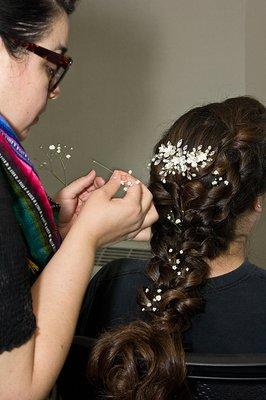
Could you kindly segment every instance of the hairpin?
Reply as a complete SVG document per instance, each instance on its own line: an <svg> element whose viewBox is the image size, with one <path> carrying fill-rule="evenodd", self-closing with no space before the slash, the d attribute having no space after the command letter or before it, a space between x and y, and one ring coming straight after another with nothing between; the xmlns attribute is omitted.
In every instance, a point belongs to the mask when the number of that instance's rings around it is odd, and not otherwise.
<svg viewBox="0 0 266 400"><path fill-rule="evenodd" d="M138 180L137 179L134 183L130 181L121 181L121 185L125 187L122 189L126 192L127 192L129 187L131 187L135 184L140 184L140 181ZM97 164L108 171L112 173L115 172L103 164L96 160L91 160L92 162ZM132 175L132 170L130 170L129 169L128 174ZM126 185L128 186L125 186Z"/></svg>
<svg viewBox="0 0 266 400"><path fill-rule="evenodd" d="M187 151L188 145L181 147L183 140L184 139L180 139L177 144L178 145L174 145L168 140L166 147L163 143L159 148L159 152L156 154L154 156L149 164L149 167L152 163L156 165L163 163L160 173L162 182L166 184L166 179L167 175L183 174L181 176L186 176L190 180L198 175L195 172L191 173L191 169L195 168L197 172L201 168L206 167L207 163L211 162L212 160L211 156L215 154L215 151L211 151L211 145L204 151L202 151L202 145L198 145L197 149L193 147L192 151Z"/></svg>

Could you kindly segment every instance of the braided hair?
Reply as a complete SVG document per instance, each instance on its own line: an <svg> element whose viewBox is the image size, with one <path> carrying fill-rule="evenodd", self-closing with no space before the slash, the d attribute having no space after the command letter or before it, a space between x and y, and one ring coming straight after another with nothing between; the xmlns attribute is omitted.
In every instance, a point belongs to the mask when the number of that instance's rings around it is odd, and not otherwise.
<svg viewBox="0 0 266 400"><path fill-rule="evenodd" d="M209 261L227 252L231 243L238 240L241 233L237 228L239 218L252 211L254 200L265 193L266 179L266 148L265 144L266 122L266 108L254 98L242 96L192 109L178 119L155 146L154 153L158 153L161 145L165 145L169 142L176 143L181 139L188 149L211 146L215 151L211 162L204 168L198 170L195 178L189 179L183 174L171 174L162 182L160 164L151 164L149 188L153 195L154 203L160 217L152 228L151 248L153 256L148 265L146 272L152 283L151 287L142 289L139 296L139 304L145 311L146 319L142 321L135 321L125 326L116 328L103 334L95 346L88 364L88 376L99 390L100 398L123 400L143 400L190 399L186 383L185 350L181 335L190 327L190 318L201 309L203 302L200 292L210 272ZM213 184L215 170L221 178L221 184ZM177 268L173 268L177 258L180 263Z"/></svg>

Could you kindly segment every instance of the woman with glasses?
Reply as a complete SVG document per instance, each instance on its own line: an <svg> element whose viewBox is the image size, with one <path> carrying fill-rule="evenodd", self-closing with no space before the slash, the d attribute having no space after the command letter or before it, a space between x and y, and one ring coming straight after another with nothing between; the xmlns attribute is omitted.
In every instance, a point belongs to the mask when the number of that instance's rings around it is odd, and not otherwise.
<svg viewBox="0 0 266 400"><path fill-rule="evenodd" d="M148 188L131 176L117 170L106 184L93 172L77 180L59 193L56 203L47 195L32 163L21 143L28 135L31 128L45 110L49 99L56 99L60 92L59 83L73 62L66 55L69 27L68 15L74 11L75 0L0 0L0 200L0 400L40 400L47 397L56 380L67 354L73 336L81 305L90 277L96 250L103 245L128 238L142 239L149 234L149 227L158 218ZM122 180L128 182L128 190L124 198L114 199Z"/></svg>

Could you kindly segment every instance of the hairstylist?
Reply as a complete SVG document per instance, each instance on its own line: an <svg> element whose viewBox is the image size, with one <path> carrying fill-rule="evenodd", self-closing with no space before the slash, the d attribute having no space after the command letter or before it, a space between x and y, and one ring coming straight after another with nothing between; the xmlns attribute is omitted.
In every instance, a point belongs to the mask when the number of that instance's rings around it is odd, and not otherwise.
<svg viewBox="0 0 266 400"><path fill-rule="evenodd" d="M40 400L45 398L56 380L67 354L74 332L84 294L88 284L97 248L108 243L142 235L157 218L157 214L152 203L152 196L145 186L123 172L117 171L106 184L92 172L74 182L57 195L58 206L47 195L31 162L20 142L27 137L32 125L37 122L40 114L45 110L48 100L60 96L59 83L72 61L64 55L67 45L69 26L68 15L74 10L75 0L0 0L0 213L0 400ZM113 198L119 188L121 179L134 181L123 199ZM79 197L84 205L80 208Z"/></svg>

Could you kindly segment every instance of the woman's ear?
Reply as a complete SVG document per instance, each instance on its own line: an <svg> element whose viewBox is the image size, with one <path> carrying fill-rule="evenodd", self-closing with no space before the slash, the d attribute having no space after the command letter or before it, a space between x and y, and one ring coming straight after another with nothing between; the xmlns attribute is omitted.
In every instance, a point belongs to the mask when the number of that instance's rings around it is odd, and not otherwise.
<svg viewBox="0 0 266 400"><path fill-rule="evenodd" d="M262 212L264 197L265 199L265 193L264 195L258 196L255 200L253 206L255 211L258 212Z"/></svg>

